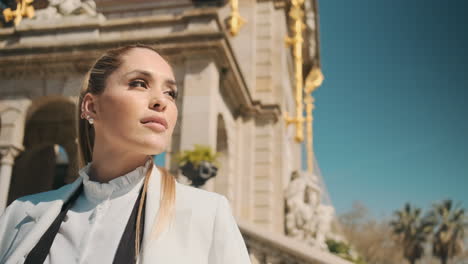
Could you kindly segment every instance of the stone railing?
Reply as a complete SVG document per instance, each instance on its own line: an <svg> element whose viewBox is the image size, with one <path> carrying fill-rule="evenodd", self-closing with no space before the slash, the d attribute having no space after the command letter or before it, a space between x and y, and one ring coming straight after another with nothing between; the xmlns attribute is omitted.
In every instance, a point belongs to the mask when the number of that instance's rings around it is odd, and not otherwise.
<svg viewBox="0 0 468 264"><path fill-rule="evenodd" d="M332 254L309 246L305 244L280 234L275 234L271 232L264 231L256 226L251 224L239 222L239 227L246 243L253 264L351 264L351 262L347 261Z"/></svg>

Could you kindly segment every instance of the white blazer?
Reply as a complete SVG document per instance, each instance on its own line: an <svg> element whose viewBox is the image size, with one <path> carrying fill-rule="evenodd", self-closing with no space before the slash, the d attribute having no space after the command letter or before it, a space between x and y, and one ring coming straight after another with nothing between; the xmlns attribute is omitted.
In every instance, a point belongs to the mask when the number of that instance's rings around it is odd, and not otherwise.
<svg viewBox="0 0 468 264"><path fill-rule="evenodd" d="M250 262L246 247L230 208L228 201L224 196L176 183L176 194L175 217L170 227L156 239L150 240L149 232L145 232L143 239L143 250L139 263L144 264L156 263L161 264L188 264L242 264ZM78 188L83 181L80 176L76 181L57 190L27 196L14 201L6 210L0 218L0 263L13 264L24 263L26 257L60 212L62 206ZM145 213L145 230L151 230L159 207L160 187L160 171L154 167L149 183Z"/></svg>

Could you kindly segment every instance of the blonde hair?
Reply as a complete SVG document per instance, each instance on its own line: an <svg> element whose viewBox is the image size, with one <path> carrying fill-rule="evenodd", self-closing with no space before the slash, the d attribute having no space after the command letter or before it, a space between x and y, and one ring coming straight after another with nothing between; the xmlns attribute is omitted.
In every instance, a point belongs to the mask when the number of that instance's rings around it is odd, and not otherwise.
<svg viewBox="0 0 468 264"><path fill-rule="evenodd" d="M77 107L78 147L79 152L78 157L78 163L81 168L92 161L95 133L93 126L87 122L87 119L81 119L83 99L87 93L98 95L102 93L106 86L106 79L123 63L122 59L122 55L135 48L143 48L158 52L152 47L147 45L135 44L109 50L100 57L86 74L82 86ZM165 170L161 170L161 186L160 207L155 220L153 224L150 237L153 239L157 238L169 225L174 215L175 197L175 178ZM154 165L152 157L150 155L151 165L147 170L144 181L142 197L139 204L137 218L135 244L136 257L138 257L141 248L140 243L140 228L141 218L149 181Z"/></svg>

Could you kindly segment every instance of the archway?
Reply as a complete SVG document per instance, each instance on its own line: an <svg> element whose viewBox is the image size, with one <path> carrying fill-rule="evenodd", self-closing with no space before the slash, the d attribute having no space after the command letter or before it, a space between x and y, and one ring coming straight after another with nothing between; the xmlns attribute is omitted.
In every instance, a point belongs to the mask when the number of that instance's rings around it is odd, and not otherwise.
<svg viewBox="0 0 468 264"><path fill-rule="evenodd" d="M73 181L77 176L77 166L76 159L77 155L75 113L75 104L70 99L62 97L45 97L34 102L29 109L25 125L24 144L25 150L16 158L13 170L9 193L8 204L19 197L30 194L55 189Z"/></svg>

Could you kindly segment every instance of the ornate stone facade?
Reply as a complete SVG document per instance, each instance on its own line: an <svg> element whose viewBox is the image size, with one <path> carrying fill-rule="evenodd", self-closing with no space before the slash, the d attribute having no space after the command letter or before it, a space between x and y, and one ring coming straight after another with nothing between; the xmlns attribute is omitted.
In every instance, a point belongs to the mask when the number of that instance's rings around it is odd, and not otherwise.
<svg viewBox="0 0 468 264"><path fill-rule="evenodd" d="M211 1L209 5L202 1L176 0L172 1L98 0L94 1L50 0L47 8L36 10L37 18L24 18L18 26L0 28L0 166L0 213L11 199L25 194L52 189L56 182L72 182L76 176L76 140L74 108L84 73L105 49L135 42L155 45L172 64L180 93L177 103L179 107L179 118L170 149L166 155L167 168L174 174L179 174L174 154L179 151L192 148L194 144L207 145L221 153L221 165L217 176L209 181L203 188L227 195L252 253L260 243L265 247L273 247L267 238L271 235L285 239L285 227L294 236L306 238L312 236L300 228L310 225L326 231L325 224L305 210L305 206L318 204L320 190L314 189L313 184L294 178L290 184L291 174L301 168L301 147L294 140L294 128L286 125L282 117L285 112L293 113L295 109L291 50L284 45L284 37L288 34L290 23L287 14L290 1L264 1L240 0L238 10L246 23L235 36L230 36L226 21L231 15L231 6L224 1ZM316 26L313 19L316 15L316 1L310 0L305 6L308 31L305 35L304 67L306 71L319 64ZM260 263L339 263L332 261L320 261L306 254L302 256L307 247L293 249L279 258L257 254ZM67 173L60 179L56 179L55 150L59 144L66 152L70 162ZM319 206L314 215L327 211ZM257 234L248 227L252 225L259 228ZM291 211L296 213L285 215L285 206ZM290 262L295 253L299 262ZM315 238L322 236L316 231ZM295 190L303 193L299 197Z"/></svg>

